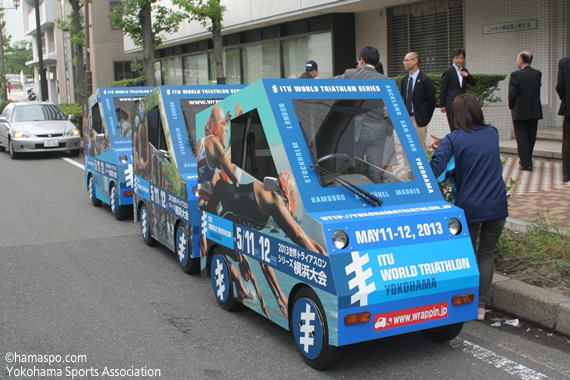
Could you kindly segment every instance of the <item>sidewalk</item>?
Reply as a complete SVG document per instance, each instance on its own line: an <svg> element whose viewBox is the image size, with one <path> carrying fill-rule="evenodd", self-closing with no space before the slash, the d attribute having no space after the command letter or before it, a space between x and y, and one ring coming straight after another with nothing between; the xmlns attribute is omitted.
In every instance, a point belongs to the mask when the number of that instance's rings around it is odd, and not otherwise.
<svg viewBox="0 0 570 380"><path fill-rule="evenodd" d="M548 218L549 222L566 231L570 239L570 183L562 183L562 162L533 159L534 172L519 171L518 157L508 156L504 166L503 176L506 182L511 178L521 182L510 189L511 196L509 202L509 217L507 221L507 227L520 230L533 223L537 223L540 215ZM560 294L499 275L495 272L492 291L492 308L570 337L570 298Z"/></svg>

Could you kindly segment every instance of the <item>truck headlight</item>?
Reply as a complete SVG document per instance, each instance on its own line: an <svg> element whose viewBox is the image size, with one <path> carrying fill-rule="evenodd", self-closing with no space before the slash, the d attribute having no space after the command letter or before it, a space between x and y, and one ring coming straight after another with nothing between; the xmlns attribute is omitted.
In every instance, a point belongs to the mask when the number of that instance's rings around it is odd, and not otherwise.
<svg viewBox="0 0 570 380"><path fill-rule="evenodd" d="M336 248L341 249L345 249L349 242L349 239L347 235L344 231L338 230L333 233L332 238L334 244Z"/></svg>
<svg viewBox="0 0 570 380"><path fill-rule="evenodd" d="M450 233L454 235L459 235L462 231L462 226L461 222L457 219L455 218L451 218L449 221L448 226Z"/></svg>

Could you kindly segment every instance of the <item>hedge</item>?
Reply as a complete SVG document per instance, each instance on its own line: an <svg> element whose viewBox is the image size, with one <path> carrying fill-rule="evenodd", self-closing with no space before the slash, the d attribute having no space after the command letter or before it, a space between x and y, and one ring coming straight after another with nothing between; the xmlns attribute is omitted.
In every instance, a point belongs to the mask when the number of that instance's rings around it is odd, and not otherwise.
<svg viewBox="0 0 570 380"><path fill-rule="evenodd" d="M500 102L502 99L494 94L499 90L499 83L506 78L506 75L496 74L472 74L475 78L477 82L476 86L472 86L468 85L467 92L475 96L482 107L492 103ZM436 104L439 103L439 91L442 74L426 74L434 83L436 94ZM404 76L397 76L393 78L396 82L399 89Z"/></svg>
<svg viewBox="0 0 570 380"><path fill-rule="evenodd" d="M125 79L118 81L112 82L111 85L113 87L132 87L145 86L146 81L146 77L144 76L138 76L140 77L129 79Z"/></svg>

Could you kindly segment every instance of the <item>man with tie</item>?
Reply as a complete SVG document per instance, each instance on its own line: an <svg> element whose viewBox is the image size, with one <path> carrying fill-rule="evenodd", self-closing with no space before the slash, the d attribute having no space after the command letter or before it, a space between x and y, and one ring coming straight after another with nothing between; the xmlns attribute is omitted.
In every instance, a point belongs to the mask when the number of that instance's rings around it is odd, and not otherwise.
<svg viewBox="0 0 570 380"><path fill-rule="evenodd" d="M401 86L401 95L405 102L408 113L411 118L425 153L426 147L427 127L431 120L435 107L436 100L435 95L435 88L433 82L425 73L421 72L419 68L420 60L419 54L415 52L408 52L403 61L404 68L409 73L402 79Z"/></svg>
<svg viewBox="0 0 570 380"><path fill-rule="evenodd" d="M517 58L518 71L511 73L509 84L508 104L511 110L520 166L520 170L532 171L532 156L537 134L538 120L543 118L540 96L541 80L542 74L540 71L530 67L533 57L531 51L525 50L520 52Z"/></svg>
<svg viewBox="0 0 570 380"><path fill-rule="evenodd" d="M442 75L440 86L440 100L441 112L446 113L450 128L451 130L451 106L454 100L457 95L465 93L467 84L474 86L476 85L476 79L470 75L467 69L463 66L465 59L465 51L459 48L452 51L452 57L453 63Z"/></svg>

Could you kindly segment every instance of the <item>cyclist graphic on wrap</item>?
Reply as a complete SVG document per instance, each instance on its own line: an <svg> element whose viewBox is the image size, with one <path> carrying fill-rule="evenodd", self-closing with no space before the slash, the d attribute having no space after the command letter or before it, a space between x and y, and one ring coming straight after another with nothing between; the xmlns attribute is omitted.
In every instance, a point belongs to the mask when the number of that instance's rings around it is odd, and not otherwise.
<svg viewBox="0 0 570 380"><path fill-rule="evenodd" d="M250 228L260 230L264 228L271 217L275 222L293 242L314 252L325 255L327 254L324 248L306 234L293 217L297 206L298 192L293 176L290 172L283 170L279 174L280 193L264 190L262 184L256 181L236 187L225 181L218 181L210 198L204 210ZM259 264L283 314L288 317L287 307L288 300L280 288L272 268L264 263ZM239 268L242 275L245 280L253 279L247 258L243 255L233 251L234 259L239 262ZM254 284L263 310L267 314L265 303L255 283ZM243 286L238 283L238 292ZM239 277L233 276L239 282Z"/></svg>

